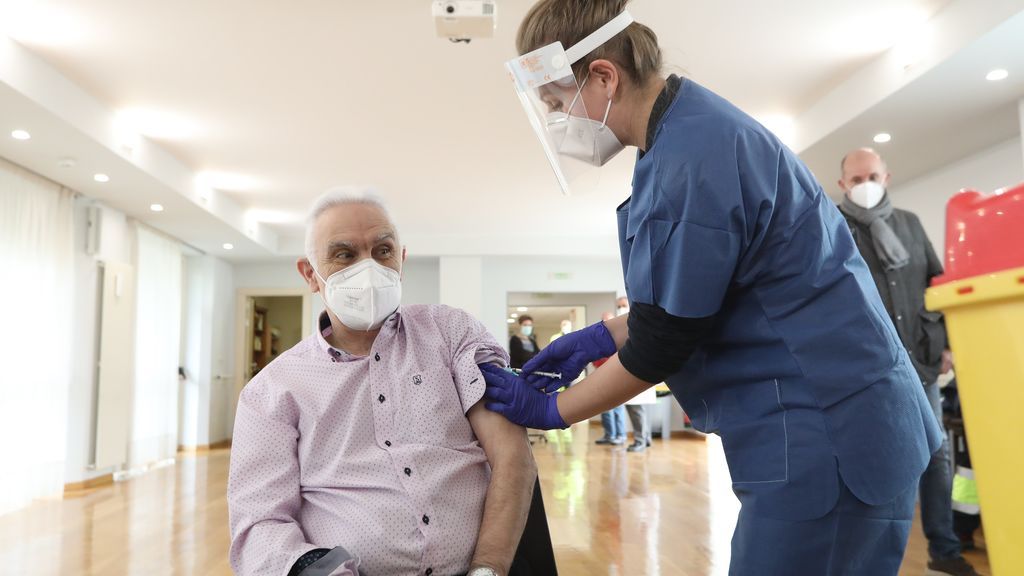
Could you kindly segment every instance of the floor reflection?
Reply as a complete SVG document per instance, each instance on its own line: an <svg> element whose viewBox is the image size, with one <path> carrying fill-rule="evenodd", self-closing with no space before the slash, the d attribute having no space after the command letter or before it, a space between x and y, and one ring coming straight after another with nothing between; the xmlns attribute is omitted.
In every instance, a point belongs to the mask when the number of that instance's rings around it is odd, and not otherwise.
<svg viewBox="0 0 1024 576"><path fill-rule="evenodd" d="M709 574L727 571L730 538L739 504L729 489L728 476L720 443L705 443L703 439L656 440L651 448L642 453L628 453L624 447L598 446L592 443L599 435L599 429L583 424L549 437L550 442L536 444L534 450L538 462L552 534L561 574L655 575L670 574ZM707 520L709 515L716 517L710 531ZM708 488L725 485L725 490Z"/></svg>

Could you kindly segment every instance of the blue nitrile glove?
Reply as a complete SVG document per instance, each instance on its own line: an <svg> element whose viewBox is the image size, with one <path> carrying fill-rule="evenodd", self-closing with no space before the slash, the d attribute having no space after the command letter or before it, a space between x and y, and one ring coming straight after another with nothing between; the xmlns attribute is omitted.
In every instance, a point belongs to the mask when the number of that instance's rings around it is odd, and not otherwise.
<svg viewBox="0 0 1024 576"><path fill-rule="evenodd" d="M492 364L481 364L479 367L486 382L485 398L489 401L484 405L487 409L505 416L509 421L525 427L545 430L566 428L567 426L557 409L557 393L549 395L530 386L527 381L513 373Z"/></svg>
<svg viewBox="0 0 1024 576"><path fill-rule="evenodd" d="M581 330L564 335L551 343L536 356L525 364L522 369L524 375L531 385L547 392L551 392L569 384L576 379L588 364L594 361L611 356L617 352L616 343L602 321ZM536 371L561 373L562 380L531 374Z"/></svg>

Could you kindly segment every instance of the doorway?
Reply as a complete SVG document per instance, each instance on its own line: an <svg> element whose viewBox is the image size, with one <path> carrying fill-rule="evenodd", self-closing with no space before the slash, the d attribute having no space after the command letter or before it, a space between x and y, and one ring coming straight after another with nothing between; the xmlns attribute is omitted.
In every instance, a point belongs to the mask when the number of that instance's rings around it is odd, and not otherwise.
<svg viewBox="0 0 1024 576"><path fill-rule="evenodd" d="M533 319L534 328L533 332L538 348L542 350L550 344L552 337L560 333L562 321L569 320L573 332L600 321L603 313L615 311L616 292L576 292L554 293L510 292L507 294L506 313L506 320L508 328L508 344L519 331L518 319L526 314Z"/></svg>
<svg viewBox="0 0 1024 576"><path fill-rule="evenodd" d="M302 330L303 316L303 298L299 296L260 296L251 298L251 320L253 337L247 348L247 379L250 379L285 351L300 342L304 334Z"/></svg>
<svg viewBox="0 0 1024 576"><path fill-rule="evenodd" d="M518 333L519 329L519 319L527 315L533 322L533 332L541 349L545 347L557 336L561 334L562 323L568 321L574 331L584 326L586 322L586 306L509 306L507 312L508 334L509 338Z"/></svg>
<svg viewBox="0 0 1024 576"><path fill-rule="evenodd" d="M312 331L311 301L307 288L292 289L240 289L237 294L236 319L236 348L235 363L237 376L234 384L233 397L228 400L228 423L232 428L238 399L244 386L261 370L287 350L297 344Z"/></svg>

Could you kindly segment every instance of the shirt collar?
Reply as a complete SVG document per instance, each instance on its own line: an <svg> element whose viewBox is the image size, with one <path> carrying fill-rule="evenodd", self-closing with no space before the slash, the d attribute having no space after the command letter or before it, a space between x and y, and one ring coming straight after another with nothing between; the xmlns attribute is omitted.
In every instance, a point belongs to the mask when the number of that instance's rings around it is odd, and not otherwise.
<svg viewBox="0 0 1024 576"><path fill-rule="evenodd" d="M334 362L340 362L357 360L365 357L357 356L335 347L330 344L327 339L333 334L333 327L327 311L323 311L318 319L318 324L316 333L317 341L321 349L325 351ZM400 321L401 313L401 307L384 322L379 336L393 331Z"/></svg>
<svg viewBox="0 0 1024 576"><path fill-rule="evenodd" d="M672 74L666 80L665 86L658 96L652 108L651 114L649 118L647 129L645 150L649 150L653 145L655 137L657 133L657 129L664 115L674 100L680 89L682 81L679 76Z"/></svg>

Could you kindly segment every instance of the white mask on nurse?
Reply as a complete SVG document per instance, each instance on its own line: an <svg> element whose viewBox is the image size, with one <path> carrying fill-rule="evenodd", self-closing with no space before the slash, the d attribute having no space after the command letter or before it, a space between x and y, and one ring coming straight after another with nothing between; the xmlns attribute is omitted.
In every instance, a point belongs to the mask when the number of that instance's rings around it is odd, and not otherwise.
<svg viewBox="0 0 1024 576"><path fill-rule="evenodd" d="M401 276L399 272L378 263L370 257L335 273L325 280L314 267L316 275L325 283L322 293L325 304L337 317L341 323L352 330L367 331L379 328L397 309L401 301Z"/></svg>
<svg viewBox="0 0 1024 576"><path fill-rule="evenodd" d="M607 121L612 103L610 95L603 120L599 122L591 119L561 112L551 113L548 118L548 132L557 144L559 154L599 167L604 165L625 148L607 125ZM572 111L590 76L584 81L569 107Z"/></svg>

